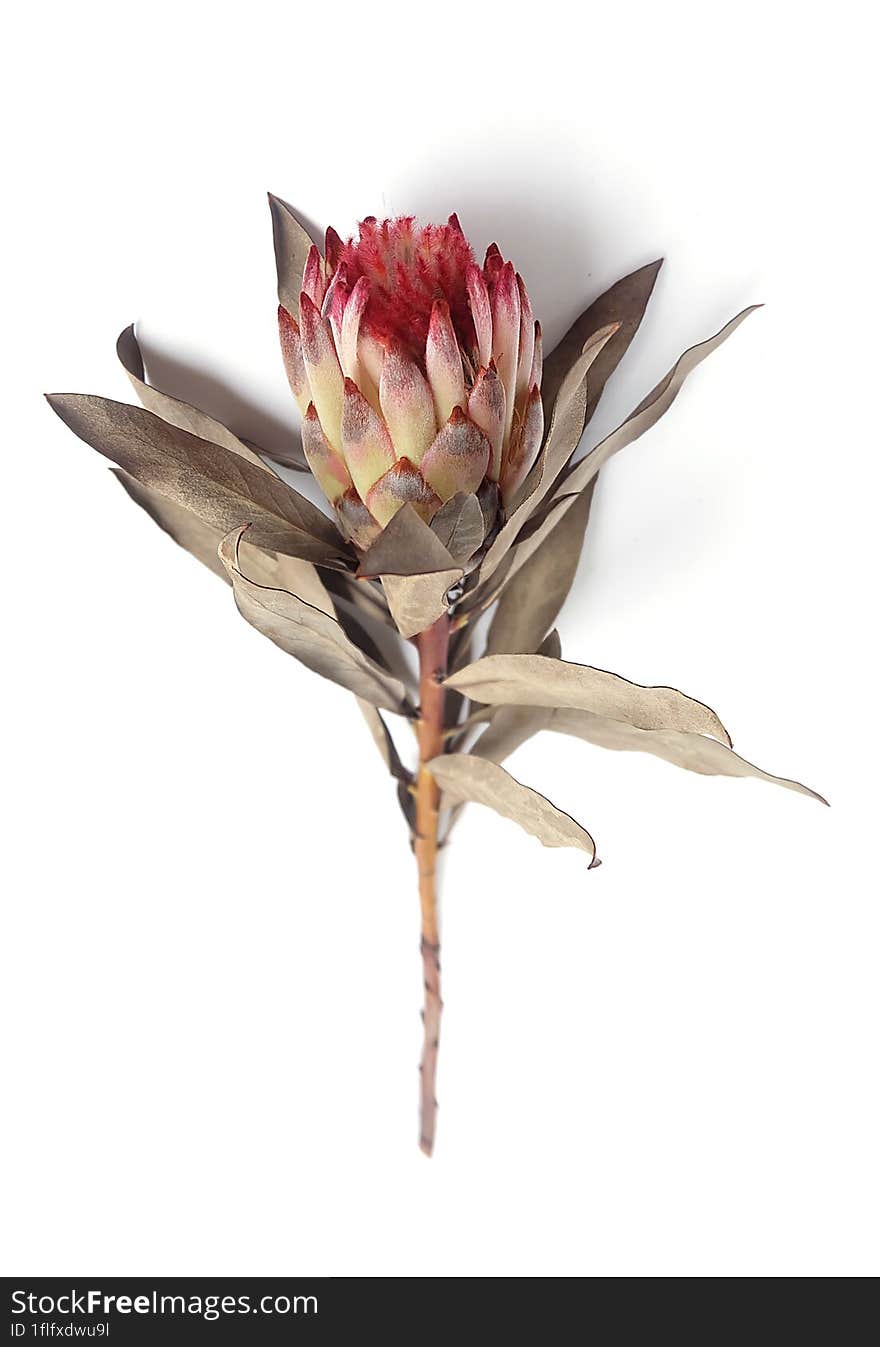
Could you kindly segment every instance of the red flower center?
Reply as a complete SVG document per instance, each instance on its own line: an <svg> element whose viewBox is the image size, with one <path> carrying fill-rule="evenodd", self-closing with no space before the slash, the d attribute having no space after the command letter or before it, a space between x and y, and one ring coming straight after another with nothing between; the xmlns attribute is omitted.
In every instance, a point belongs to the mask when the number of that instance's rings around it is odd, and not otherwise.
<svg viewBox="0 0 880 1347"><path fill-rule="evenodd" d="M363 319L367 330L385 346L398 344L412 357L423 364L432 305L436 299L446 299L460 343L468 350L474 345L474 330L468 304L465 272L476 259L454 216L448 225L417 226L412 216L380 221L371 216L359 225L359 236L342 246L339 257L349 288L363 275L370 281L370 296Z"/></svg>

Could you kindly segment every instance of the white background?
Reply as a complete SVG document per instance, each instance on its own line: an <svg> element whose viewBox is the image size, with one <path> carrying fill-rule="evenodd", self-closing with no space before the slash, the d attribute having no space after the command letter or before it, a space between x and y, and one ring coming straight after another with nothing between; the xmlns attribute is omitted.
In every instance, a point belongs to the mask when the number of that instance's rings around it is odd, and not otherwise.
<svg viewBox="0 0 880 1347"><path fill-rule="evenodd" d="M48 4L19 17L5 78L7 275L3 283L5 808L3 1189L4 1273L666 1275L876 1274L878 1177L875 599L878 467L876 423L876 211L868 193L874 77L863 5L735 5L722 13L702 4L573 6L342 7ZM135 319L154 372L258 440L280 435L292 413L277 353L267 188L344 233L365 213L459 214L478 251L494 238L519 265L552 341L601 288L660 253L667 257L648 316L593 425L594 436L616 425L682 351L754 299L767 305L691 378L668 418L603 473L582 567L560 625L565 654L647 683L673 683L718 708L743 755L823 790L832 809L758 782L694 778L660 762L544 735L510 764L595 833L604 866L588 875L579 852L551 852L482 809L467 812L444 870L445 1002L438 1151L428 1163L415 1147L420 978L414 870L391 790L351 698L298 666L240 621L228 590L167 540L40 400L42 390L132 396L112 350L117 331Z"/></svg>

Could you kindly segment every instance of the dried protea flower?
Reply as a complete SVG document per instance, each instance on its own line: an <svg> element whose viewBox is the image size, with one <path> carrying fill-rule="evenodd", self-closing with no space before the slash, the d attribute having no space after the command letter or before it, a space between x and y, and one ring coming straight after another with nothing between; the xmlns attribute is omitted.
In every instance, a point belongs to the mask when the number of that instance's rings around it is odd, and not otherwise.
<svg viewBox="0 0 880 1347"><path fill-rule="evenodd" d="M544 431L541 393L542 341L523 279L492 243L481 268L454 214L445 225L419 226L412 217L362 221L355 239L343 244L333 229L327 231L324 258L313 245L306 258L296 315L280 304L278 314L281 345L288 380L303 417L303 450L314 475L339 516L345 534L359 550L367 547L407 502L426 523L454 496L499 488L502 505L511 503L537 456Z"/></svg>
<svg viewBox="0 0 880 1347"><path fill-rule="evenodd" d="M576 456L604 387L639 327L660 266L657 261L627 275L587 307L542 365L541 338L524 283L493 244L480 268L455 215L443 226L367 219L348 244L328 230L322 255L287 204L270 197L278 272L279 324L285 367L302 415L302 439L272 461L315 476L332 508L333 519L293 488L264 453L214 418L148 384L133 328L119 336L117 352L145 410L100 398L62 394L49 399L55 411L77 434L113 461L124 488L179 544L231 584L240 614L282 650L354 694L396 788L417 862L425 1001L419 1144L430 1155L436 1126L435 1082L441 1011L436 855L462 805L471 801L492 808L550 847L573 846L598 865L593 837L578 822L500 766L519 745L543 729L571 735L610 749L647 753L698 774L757 778L822 800L799 782L769 775L733 752L729 733L712 709L672 688L644 686L598 668L564 661L554 624L575 575L598 471L610 457L646 432L671 405L689 373L739 326L750 309L683 355L618 428ZM417 730L418 761L404 764L383 712L411 721ZM416 681L398 643L411 639L419 655ZM490 615L483 650L475 649L480 617ZM384 629L383 647L368 632Z"/></svg>

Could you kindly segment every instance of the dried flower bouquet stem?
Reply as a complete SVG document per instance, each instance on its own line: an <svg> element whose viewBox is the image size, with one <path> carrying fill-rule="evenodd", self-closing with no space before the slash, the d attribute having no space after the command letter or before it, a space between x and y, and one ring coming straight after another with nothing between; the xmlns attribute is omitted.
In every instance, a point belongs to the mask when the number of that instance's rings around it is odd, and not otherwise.
<svg viewBox="0 0 880 1347"><path fill-rule="evenodd" d="M577 454L604 388L638 330L660 268L659 260L630 273L594 300L547 356L525 283L493 243L480 266L455 214L443 226L368 217L347 243L328 228L321 251L286 204L273 196L271 206L278 277L278 325L284 368L301 417L301 433L280 456L261 451L214 417L149 385L133 327L118 337L117 354L145 410L107 399L67 394L49 397L53 409L77 435L110 459L124 489L175 541L231 586L240 615L280 649L354 694L402 805L418 867L424 984L420 1146L430 1156L436 1133L436 1073L442 1010L437 885L438 819L468 802L489 807L550 847L575 847L596 867L596 845L586 828L500 765L528 738L545 731L567 734L608 750L649 754L703 776L753 777L822 800L799 782L771 775L734 753L729 733L711 707L670 687L642 685L598 668L565 661L555 624L578 567L597 475L611 457L647 432L672 404L689 374L741 325L750 308L686 352L616 430ZM417 727L418 761L414 773L403 763L384 719L403 716ZM328 513L292 487L283 470L312 474L327 500ZM419 653L418 708L402 646L411 640ZM367 628L378 621L397 648L380 649Z"/></svg>
<svg viewBox="0 0 880 1347"><path fill-rule="evenodd" d="M437 882L438 831L440 792L428 764L444 752L444 707L450 628L449 618L444 616L415 638L419 657L419 691L420 699L418 729L419 762L415 788L415 819L414 850L417 864L421 915L421 950L424 977L423 1048L420 1069L420 1147L429 1156L433 1151L436 1123L436 1076L442 1007Z"/></svg>

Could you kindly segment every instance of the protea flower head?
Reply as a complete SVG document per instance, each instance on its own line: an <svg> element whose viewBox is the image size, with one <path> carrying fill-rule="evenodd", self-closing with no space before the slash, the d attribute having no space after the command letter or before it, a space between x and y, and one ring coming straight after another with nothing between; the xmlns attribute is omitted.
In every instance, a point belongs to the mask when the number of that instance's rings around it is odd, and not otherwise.
<svg viewBox="0 0 880 1347"><path fill-rule="evenodd" d="M537 456L543 434L541 329L534 317L524 282L494 243L480 268L455 214L446 224L419 226L413 217L362 221L356 237L344 244L332 228L327 231L324 258L313 245L306 261L297 315L278 307L281 346L288 378L303 417L303 448L310 467L354 545L364 549L408 501L426 522L457 492L493 494L496 486L505 505L513 498Z"/></svg>

